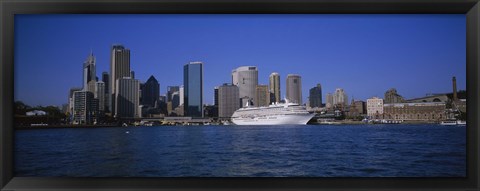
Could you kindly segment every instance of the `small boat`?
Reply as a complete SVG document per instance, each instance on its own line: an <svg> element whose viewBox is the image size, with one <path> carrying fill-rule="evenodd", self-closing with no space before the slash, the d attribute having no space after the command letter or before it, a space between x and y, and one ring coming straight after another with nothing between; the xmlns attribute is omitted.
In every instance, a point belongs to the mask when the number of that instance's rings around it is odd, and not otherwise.
<svg viewBox="0 0 480 191"><path fill-rule="evenodd" d="M466 121L457 120L457 125L462 126L466 126Z"/></svg>
<svg viewBox="0 0 480 191"><path fill-rule="evenodd" d="M441 120L440 125L447 126L453 126L457 125L457 121L442 121Z"/></svg>

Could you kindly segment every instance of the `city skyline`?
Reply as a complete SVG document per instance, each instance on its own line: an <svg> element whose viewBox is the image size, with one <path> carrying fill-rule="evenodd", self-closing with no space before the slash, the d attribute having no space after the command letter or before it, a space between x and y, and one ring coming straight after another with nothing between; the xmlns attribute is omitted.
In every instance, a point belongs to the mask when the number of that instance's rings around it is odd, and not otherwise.
<svg viewBox="0 0 480 191"><path fill-rule="evenodd" d="M258 68L258 84L269 84L269 74L276 72L280 74L281 99L285 98L286 78L288 74L299 74L302 78L302 100L306 103L309 89L320 83L323 91L322 100L326 100L326 93L334 92L336 88L343 88L349 97L364 100L374 96L383 97L384 93L391 88L397 89L398 93L407 99L423 96L428 93L442 93L451 92L450 80L452 76L456 76L459 90L464 90L466 81L465 42L465 15L384 15L377 17L370 15L274 15L215 15L165 15L139 16L111 15L107 16L91 15L80 16L64 15L21 16L16 21L16 31L15 72L15 99L31 105L59 105L67 103L68 90L73 87L81 87L83 62L91 51L96 57L96 75L100 78L104 71L109 72L109 51L114 44L121 44L131 50L131 69L143 84L152 74L160 84L161 96L166 93L167 86L179 86L183 84L182 65L192 61L201 61L204 65L204 88L203 103L213 104L214 87L231 81L231 71L242 66L254 66ZM143 34L149 27L148 23L171 28L165 31L153 26L154 31L163 31L164 36L157 34L141 38L133 34ZM81 33L86 23L104 30L88 33ZM123 32L112 29L136 22L134 26L140 26ZM189 27L199 27L204 30L176 33ZM57 22L62 28L48 27L48 22ZM105 29L116 25L120 25L111 29L121 34L111 34ZM70 37L80 34L87 36L74 40ZM400 30L396 37L390 33L395 30ZM169 40L165 38L173 34L175 39ZM227 25L231 22L239 23L237 26ZM47 45L46 49L34 48ZM135 32L128 35L126 31ZM162 45L160 39L165 40ZM341 33L335 36L334 32ZM328 40L333 37L335 41Z"/></svg>

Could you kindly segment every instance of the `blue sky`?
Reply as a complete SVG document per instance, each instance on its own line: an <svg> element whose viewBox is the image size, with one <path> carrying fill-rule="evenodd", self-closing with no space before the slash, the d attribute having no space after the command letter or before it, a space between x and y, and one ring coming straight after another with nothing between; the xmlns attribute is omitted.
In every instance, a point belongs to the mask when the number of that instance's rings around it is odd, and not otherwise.
<svg viewBox="0 0 480 191"><path fill-rule="evenodd" d="M302 76L303 100L307 100L308 90L318 83L322 85L324 101L326 93L334 92L335 88L343 88L350 98L365 100L373 96L382 97L389 88L396 88L399 94L408 99L423 96L428 93L443 93L452 91L451 78L456 75L458 89L466 89L466 20L464 14L427 15L293 15L190 15L15 15L15 99L30 105L59 105L67 103L69 88L80 87L82 83L82 66L91 50L97 58L97 75L100 79L103 71L109 72L109 52L112 44L122 44L131 50L131 67L140 81L145 82L151 74L160 82L160 94L166 93L166 86L183 85L183 65L191 61L204 61L204 103L213 103L213 87L231 82L231 71L240 66L251 65L259 67L259 84L268 84L269 73L278 72L281 76L281 95L285 96L286 74L298 74Z"/></svg>

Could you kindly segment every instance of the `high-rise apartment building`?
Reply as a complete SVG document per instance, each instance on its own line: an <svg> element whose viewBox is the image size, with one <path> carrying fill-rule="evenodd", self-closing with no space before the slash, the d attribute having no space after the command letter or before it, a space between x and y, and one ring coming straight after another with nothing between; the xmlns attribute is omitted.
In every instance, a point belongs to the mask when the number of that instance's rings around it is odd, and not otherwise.
<svg viewBox="0 0 480 191"><path fill-rule="evenodd" d="M240 104L240 107L244 107L246 105L246 101L248 101L248 100L254 104L252 105L256 105L255 100L255 95L256 87L258 84L258 71L256 66L242 66L232 71L232 84L238 86L239 90L239 98L243 100Z"/></svg>
<svg viewBox="0 0 480 191"><path fill-rule="evenodd" d="M239 109L239 87L231 84L222 84L224 85L218 87L218 113L219 117L231 117L234 112L238 109Z"/></svg>
<svg viewBox="0 0 480 191"><path fill-rule="evenodd" d="M116 98L115 97L116 102L115 107L115 117L127 118L137 117L142 114L138 111L139 107L139 94L140 82L137 80L130 77L122 77L124 78L117 79L115 84L116 84L115 92Z"/></svg>
<svg viewBox="0 0 480 191"><path fill-rule="evenodd" d="M184 65L184 115L192 117L204 117L203 108L203 62L191 62L188 64Z"/></svg>
<svg viewBox="0 0 480 191"><path fill-rule="evenodd" d="M314 108L317 107L319 108L322 107L322 93L321 84L317 84L317 86L310 89L309 94L309 103L310 107Z"/></svg>
<svg viewBox="0 0 480 191"><path fill-rule="evenodd" d="M275 73L271 73L269 77L269 91L272 95L271 98L273 99L269 100L274 103L280 102L281 101L280 86L280 76L278 73L274 72Z"/></svg>
<svg viewBox="0 0 480 191"><path fill-rule="evenodd" d="M255 99L257 103L257 107L265 106L269 106L270 104L270 93L267 85L257 85L255 95Z"/></svg>
<svg viewBox="0 0 480 191"><path fill-rule="evenodd" d="M303 104L302 99L302 93L301 76L296 74L289 74L287 75L286 84L286 97L290 102L294 103Z"/></svg>
<svg viewBox="0 0 480 191"><path fill-rule="evenodd" d="M341 107L344 107L348 105L348 97L344 90L341 88L337 88L333 96L333 105Z"/></svg>
<svg viewBox="0 0 480 191"><path fill-rule="evenodd" d="M142 92L141 96L142 100L142 105L147 106L154 107L156 102L157 102L160 94L160 85L154 76L153 75L149 77L149 78L144 84L142 88Z"/></svg>
<svg viewBox="0 0 480 191"><path fill-rule="evenodd" d="M89 91L81 90L83 91L77 91L73 92L73 121L72 119L73 124L92 124L95 120L98 111L96 107L98 103L98 102L94 97L94 93L93 93Z"/></svg>
<svg viewBox="0 0 480 191"><path fill-rule="evenodd" d="M329 109L333 108L334 104L333 103L333 95L331 93L327 93L326 98L326 108Z"/></svg>
<svg viewBox="0 0 480 191"><path fill-rule="evenodd" d="M116 89L117 87L117 80L126 77L131 77L130 62L130 50L125 48L123 45L113 45L111 51L110 74L110 82L109 86L110 88L111 98L110 103L111 103L109 108L113 111L114 115L117 115L116 111L118 110L114 107L117 105L115 98L118 97L115 95L117 91Z"/></svg>

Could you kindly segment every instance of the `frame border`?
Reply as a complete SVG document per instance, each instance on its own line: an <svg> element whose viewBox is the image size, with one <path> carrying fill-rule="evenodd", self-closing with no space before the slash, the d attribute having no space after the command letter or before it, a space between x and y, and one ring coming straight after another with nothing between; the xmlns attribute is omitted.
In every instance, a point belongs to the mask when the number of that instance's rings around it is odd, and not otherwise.
<svg viewBox="0 0 480 191"><path fill-rule="evenodd" d="M0 189L5 190L209 190L213 189L228 190L241 190L245 189L258 190L309 190L313 189L334 190L460 190L468 191L479 190L479 128L478 119L480 118L479 87L480 21L480 9L479 0L439 0L435 1L423 0L305 0L298 1L292 0L249 0L245 1L237 0L169 0L147 1L121 0L117 1L107 0L94 1L90 0L2 0L0 4L0 9L2 28L0 32L1 37L0 58L1 56L0 74ZM13 177L13 143L14 135L13 131L14 49L14 14L131 14L178 13L229 14L260 13L277 14L284 13L291 14L334 13L349 14L364 13L377 14L390 13L466 14L467 30L467 96L468 100L467 157L467 178L41 178Z"/></svg>

